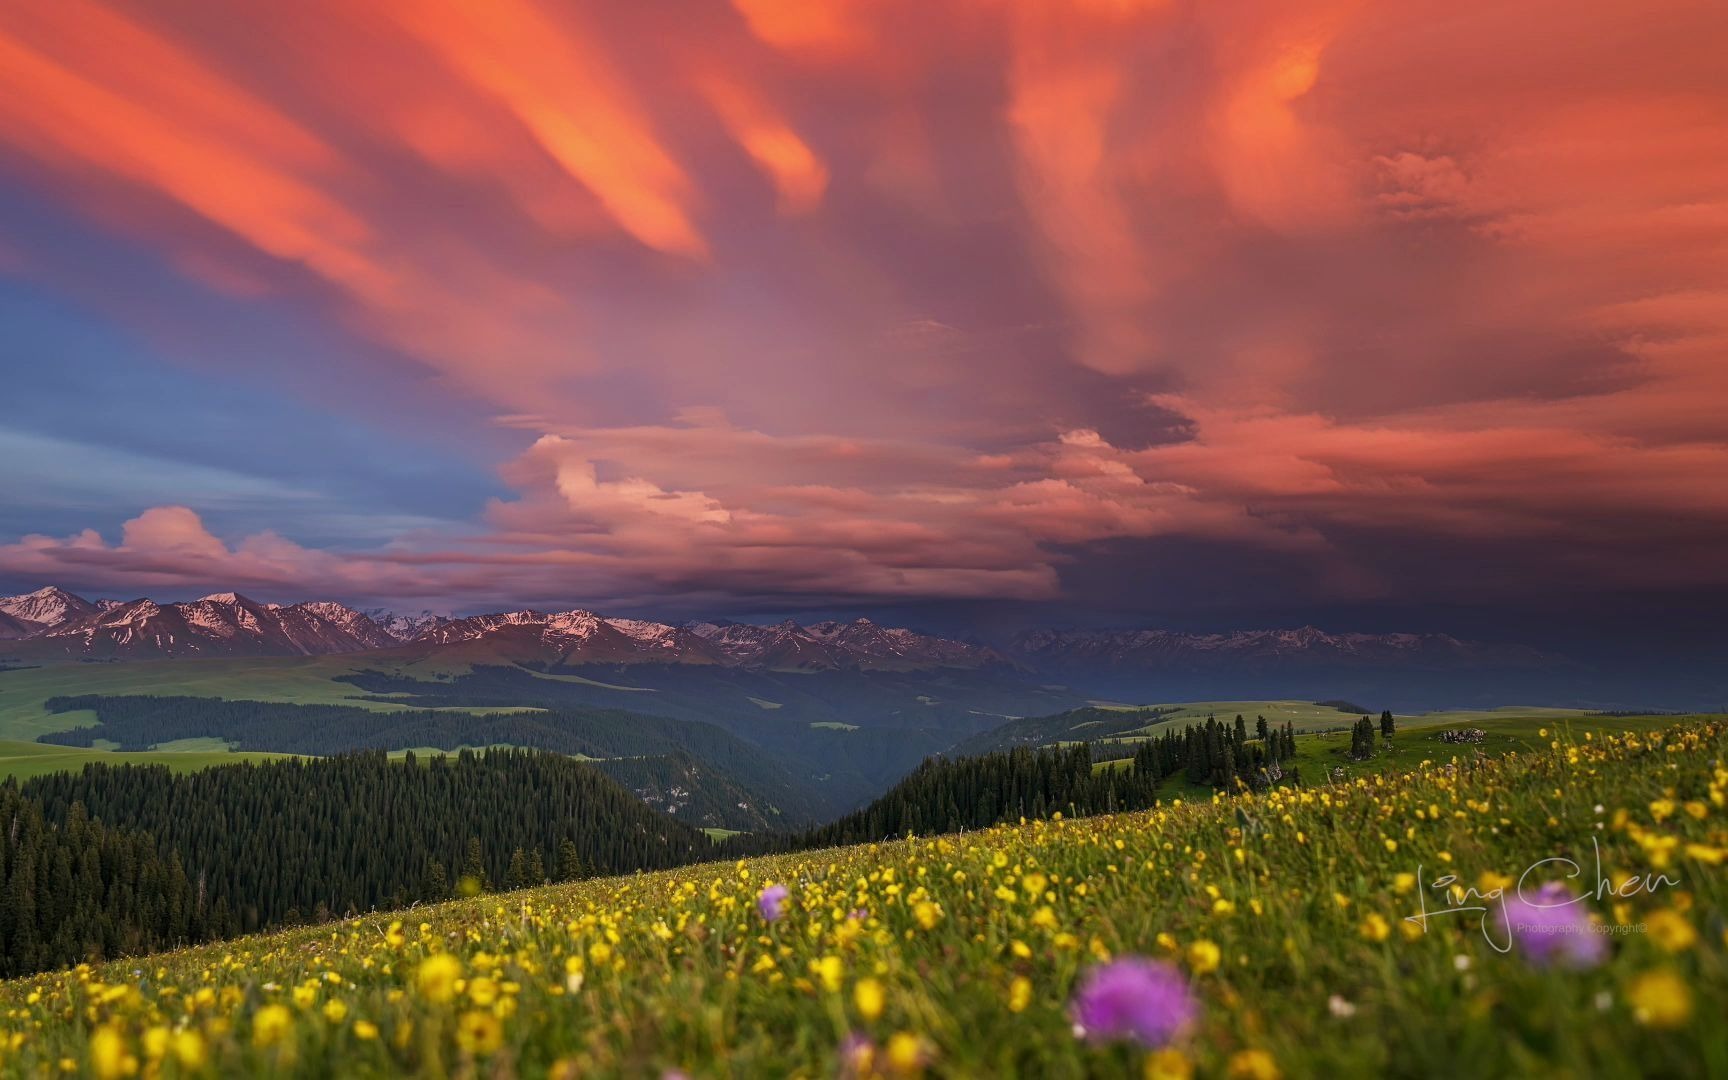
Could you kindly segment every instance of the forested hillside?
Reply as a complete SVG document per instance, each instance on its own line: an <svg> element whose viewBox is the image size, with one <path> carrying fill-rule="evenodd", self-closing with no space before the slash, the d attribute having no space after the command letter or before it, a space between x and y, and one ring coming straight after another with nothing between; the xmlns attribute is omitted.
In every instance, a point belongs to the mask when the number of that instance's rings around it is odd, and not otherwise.
<svg viewBox="0 0 1728 1080"><path fill-rule="evenodd" d="M727 783L746 789L750 801L770 810L776 820L791 825L810 824L854 804L851 799L834 806L827 791L796 766L713 725L611 709L564 706L537 710L483 714L425 709L378 711L341 705L303 705L176 696L79 696L51 698L46 704L52 712L88 710L97 714L98 724L42 736L41 742L88 747L103 739L125 750L140 750L177 739L211 737L222 739L238 750L262 750L322 756L364 749L438 748L453 751L465 746L518 746L592 758L622 758L687 753L730 777Z"/></svg>
<svg viewBox="0 0 1728 1080"><path fill-rule="evenodd" d="M592 764L640 797L647 805L695 826L746 832L766 832L786 829L800 823L734 780L732 776L684 752L650 756L609 759Z"/></svg>
<svg viewBox="0 0 1728 1080"><path fill-rule="evenodd" d="M92 765L79 772L47 775L4 790L15 805L39 804L46 821L73 834L85 816L101 822L119 822L148 836L131 849L136 859L153 844L164 866L181 866L192 895L185 921L163 921L156 906L177 904L173 875L143 901L106 887L97 894L117 923L180 933L190 940L452 895L465 876L488 888L684 864L711 848L705 833L651 809L609 777L574 759L528 751L494 751L395 763L379 750L324 759L227 766L179 776L162 767ZM16 887L34 882L37 904L69 905L84 871L74 859L68 874L43 866ZM106 952L127 935L92 932L52 950L56 962L82 958L87 950ZM41 953L23 952L22 963L40 961ZM21 857L13 839L7 863Z"/></svg>
<svg viewBox="0 0 1728 1080"><path fill-rule="evenodd" d="M39 803L21 794L14 783L0 784L0 820L6 825L0 852L0 971L10 976L87 958L135 953L206 938L208 927L196 893L177 857L162 857L153 838L141 830L115 828L90 820L81 808L69 808L58 823L47 821Z"/></svg>
<svg viewBox="0 0 1728 1080"><path fill-rule="evenodd" d="M933 758L865 808L829 824L792 835L735 838L726 845L727 852L799 850L896 838L911 834L926 835L980 828L1020 818L1042 818L1055 813L1077 816L1150 807L1156 797L1156 774L1137 770L1094 769L1089 747L1082 745L1060 750L1017 749L976 757L955 759Z"/></svg>

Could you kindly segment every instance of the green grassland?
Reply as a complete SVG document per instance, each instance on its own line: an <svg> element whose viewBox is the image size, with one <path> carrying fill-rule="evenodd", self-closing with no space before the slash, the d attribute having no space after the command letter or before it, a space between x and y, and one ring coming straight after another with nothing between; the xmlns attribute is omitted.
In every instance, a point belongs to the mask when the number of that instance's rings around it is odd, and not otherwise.
<svg viewBox="0 0 1728 1080"><path fill-rule="evenodd" d="M235 753L225 747L196 749L179 745L192 742L217 742L217 740L179 740L175 745L149 751L123 752L101 749L58 746L31 742L0 740L0 779L14 777L20 780L55 772L75 771L90 763L165 765L177 772L192 771L218 765L274 759L290 755L257 752Z"/></svg>
<svg viewBox="0 0 1728 1080"><path fill-rule="evenodd" d="M0 739L28 740L96 722L90 711L51 713L42 706L49 698L85 694L115 696L136 695L189 696L316 705L345 705L384 711L426 707L366 699L367 693L335 678L368 668L379 669L373 657L365 661L337 656L299 658L222 658L102 663L60 663L0 672ZM494 713L528 711L517 707L463 708L445 710Z"/></svg>
<svg viewBox="0 0 1728 1080"><path fill-rule="evenodd" d="M1159 719L1134 734L1160 733L1171 727L1178 728L1214 717L1221 722L1233 722L1236 715L1243 715L1252 730L1257 716L1264 716L1275 728L1289 722L1299 731L1320 731L1342 728L1347 730L1362 714L1304 701L1270 700L1266 701L1213 701L1163 704L1142 707L1162 710ZM1532 725L1589 716L1584 710L1536 706L1508 706L1492 710L1459 710L1397 715L1397 724L1406 728L1446 727L1475 722L1529 721ZM1379 713L1376 709L1371 715L1377 722Z"/></svg>
<svg viewBox="0 0 1728 1080"><path fill-rule="evenodd" d="M0 984L0 1036L9 1073L117 1076L559 1076L563 1077L1102 1076L1728 1076L1728 945L1722 929L1728 910L1728 726L1714 719L1638 734L1568 740L1456 770L1434 765L1398 776L1079 820L1038 821L975 832L765 858L487 896ZM1600 936L1600 955L1572 964L1541 964L1535 937L1513 939L1469 910L1410 919L1451 906L1433 875L1448 872L1496 905L1507 882L1540 865L1532 884L1561 877L1553 857L1578 859L1590 889L1595 849L1617 894L1583 896L1576 914L1632 931ZM1186 1026L1133 1039L1076 1035L1075 992L1099 969L1128 958L1153 964L1166 982L1151 1021L1191 1010ZM771 882L788 888L781 919L765 922L757 898Z"/></svg>
<svg viewBox="0 0 1728 1080"><path fill-rule="evenodd" d="M1513 752L1527 753L1545 749L1556 739L1574 740L1616 733L1656 730L1678 722L1676 716L1609 716L1564 709L1511 707L1507 709L1433 713L1395 718L1396 732L1390 741L1381 737L1376 716L1376 754L1361 762L1350 758L1351 736L1347 728L1297 736L1295 764L1305 785L1331 783L1334 770L1342 769L1345 780L1418 768L1422 763L1474 758L1478 753L1495 758ZM1166 779L1160 789L1185 798L1210 798L1213 788L1189 782L1180 774ZM1459 744L1441 742L1435 737L1442 731L1459 728L1480 728L1485 734L1481 743ZM1129 760L1101 761L1095 768L1127 768ZM1146 734L1123 735L1121 742L1143 741ZM1233 723L1236 712L1216 714L1219 720ZM1176 724L1177 728L1197 721L1192 717ZM1344 714L1352 722L1359 718L1356 714ZM1256 713L1237 709L1251 719ZM1199 722L1209 713L1201 712Z"/></svg>

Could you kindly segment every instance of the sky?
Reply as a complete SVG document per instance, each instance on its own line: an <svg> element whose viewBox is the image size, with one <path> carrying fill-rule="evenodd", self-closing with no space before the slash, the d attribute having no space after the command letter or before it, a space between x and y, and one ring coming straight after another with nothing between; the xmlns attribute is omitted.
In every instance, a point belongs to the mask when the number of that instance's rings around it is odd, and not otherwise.
<svg viewBox="0 0 1728 1080"><path fill-rule="evenodd" d="M467 612L528 604L656 614L898 610L945 622L1054 619L1154 625L1331 621L1419 629L1617 616L1711 620L1728 587L1728 10L1715 0L1406 0L735 0L731 1L314 0L236 10L215 0L9 4L0 24L0 585L174 598L216 589Z"/></svg>

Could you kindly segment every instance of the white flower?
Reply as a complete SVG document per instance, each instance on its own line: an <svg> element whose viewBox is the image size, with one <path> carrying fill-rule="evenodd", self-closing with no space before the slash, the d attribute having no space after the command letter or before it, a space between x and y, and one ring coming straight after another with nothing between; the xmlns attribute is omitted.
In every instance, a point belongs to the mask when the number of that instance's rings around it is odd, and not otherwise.
<svg viewBox="0 0 1728 1080"><path fill-rule="evenodd" d="M1355 1005L1339 995L1333 993L1328 1000L1328 1008L1332 1016L1340 1018L1348 1018L1353 1016L1357 1010Z"/></svg>
<svg viewBox="0 0 1728 1080"><path fill-rule="evenodd" d="M1462 954L1454 955L1453 962L1456 971L1463 972L1468 971L1472 962L1469 956Z"/></svg>

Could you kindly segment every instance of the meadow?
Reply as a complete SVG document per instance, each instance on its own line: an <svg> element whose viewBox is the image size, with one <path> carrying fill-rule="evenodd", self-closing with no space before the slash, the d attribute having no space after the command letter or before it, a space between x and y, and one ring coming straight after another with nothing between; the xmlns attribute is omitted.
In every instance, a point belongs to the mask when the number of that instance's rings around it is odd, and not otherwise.
<svg viewBox="0 0 1728 1080"><path fill-rule="evenodd" d="M1728 724L1697 718L1660 729L1608 735L1537 727L1537 747L1491 759L1451 746L1408 771L1080 820L1038 820L976 832L717 864L496 895L25 979L0 986L0 1068L19 1075L661 1076L945 1076L1728 1075L1728 937L1722 860L1728 857Z"/></svg>
<svg viewBox="0 0 1728 1080"><path fill-rule="evenodd" d="M221 658L181 658L170 661L97 663L55 662L0 672L0 739L27 740L96 722L90 710L50 713L42 703L57 696L100 695L190 696L312 705L342 705L384 711L427 708L424 704L368 700L372 696L339 678L372 668L400 675L408 665L387 663L370 654L364 659L340 655L305 657ZM413 668L420 676L434 679L467 672L466 665L448 669ZM484 707L448 707L448 711L497 713L523 711L516 706Z"/></svg>
<svg viewBox="0 0 1728 1080"><path fill-rule="evenodd" d="M56 772L75 771L90 763L164 765L175 771L183 772L246 761L260 761L286 756L268 752L234 752L216 740L177 740L178 745L167 745L155 751L119 752L106 749L73 747L0 739L0 780L12 776L20 780Z"/></svg>

